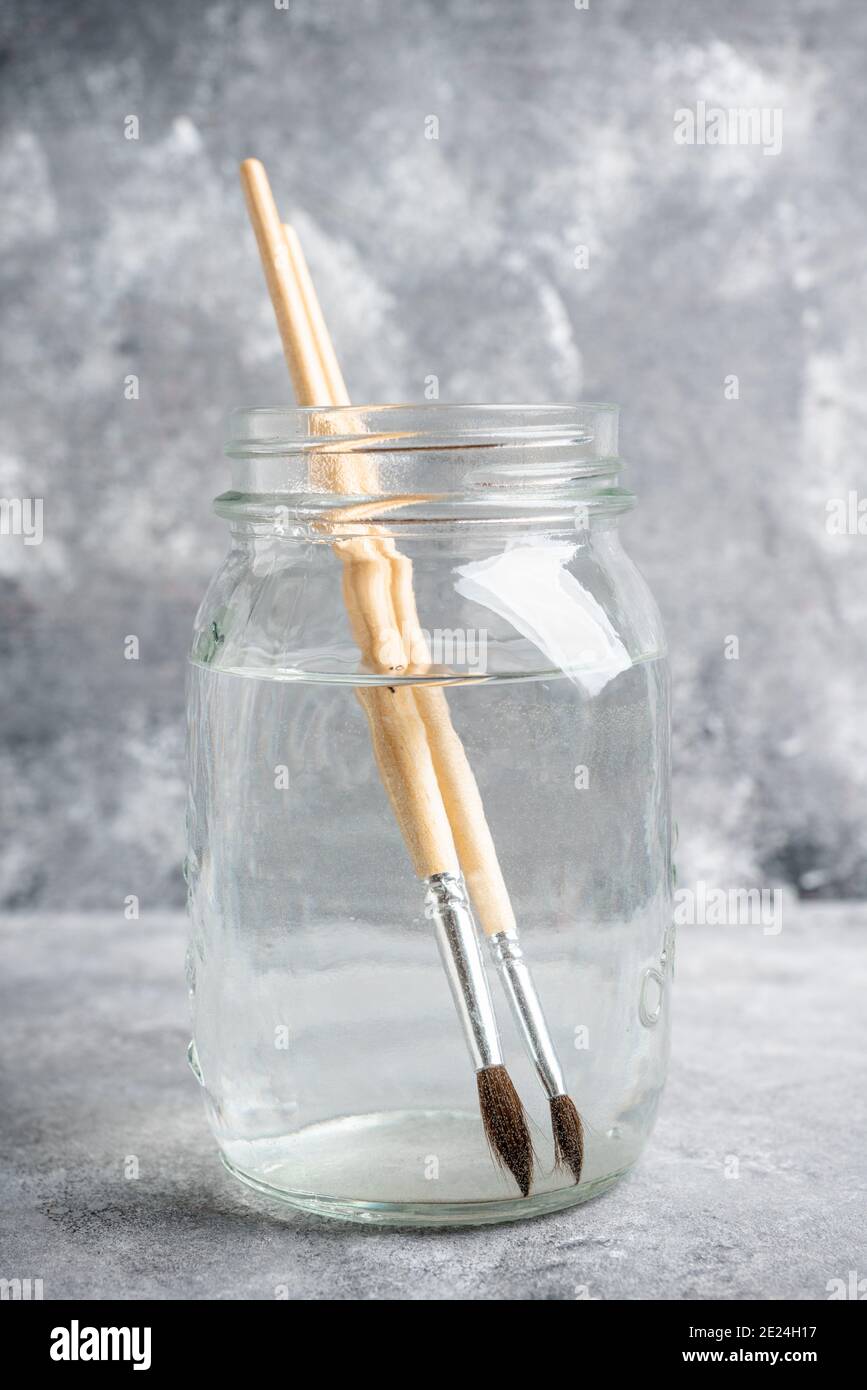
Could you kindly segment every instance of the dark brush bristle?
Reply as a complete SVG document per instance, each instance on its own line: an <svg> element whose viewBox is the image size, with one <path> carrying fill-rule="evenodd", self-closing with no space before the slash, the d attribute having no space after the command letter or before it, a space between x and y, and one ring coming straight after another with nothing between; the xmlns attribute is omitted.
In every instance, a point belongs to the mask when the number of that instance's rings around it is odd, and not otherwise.
<svg viewBox="0 0 867 1390"><path fill-rule="evenodd" d="M575 1105L568 1095L559 1095L550 1100L550 1109L554 1142L555 1164L557 1168L567 1167L571 1170L576 1184L580 1181L584 1152L584 1141L582 1121Z"/></svg>
<svg viewBox="0 0 867 1390"><path fill-rule="evenodd" d="M523 1106L505 1066L495 1065L477 1071L478 1096L486 1137L496 1162L510 1171L517 1183L523 1196L528 1196L531 1187L533 1167L533 1147Z"/></svg>

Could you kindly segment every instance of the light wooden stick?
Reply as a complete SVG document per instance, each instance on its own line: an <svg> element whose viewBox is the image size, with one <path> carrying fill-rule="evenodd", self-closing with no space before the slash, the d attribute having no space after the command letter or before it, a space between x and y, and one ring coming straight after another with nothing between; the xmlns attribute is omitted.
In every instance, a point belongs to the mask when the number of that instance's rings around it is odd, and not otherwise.
<svg viewBox="0 0 867 1390"><path fill-rule="evenodd" d="M263 268L296 398L300 404L323 405L328 403L328 384L315 342L311 322L307 316L300 288L294 274L282 224L264 168L259 160L249 158L241 164L241 179L250 218L256 237Z"/></svg>
<svg viewBox="0 0 867 1390"><path fill-rule="evenodd" d="M487 936L515 929L516 920L485 814L480 790L462 742L452 722L446 693L441 687L419 683L413 687L462 869L481 925ZM430 656L418 616L413 585L411 560L395 549L389 556L392 579L392 595L398 627L411 654L413 669L429 665Z"/></svg>
<svg viewBox="0 0 867 1390"><path fill-rule="evenodd" d="M410 686L357 686L355 693L366 714L378 767L417 875L423 879L442 872L458 873L458 861L451 831L421 719ZM376 539L357 538L335 545L343 563L343 595L355 639L366 665L382 672L383 666L379 653L384 633L392 631L395 623L389 586L390 570Z"/></svg>
<svg viewBox="0 0 867 1390"><path fill-rule="evenodd" d="M284 223L284 233L292 266L301 294L312 336L326 381L328 404L335 406L349 406L350 399L333 345L297 233L291 225ZM325 400L315 403L325 404Z"/></svg>

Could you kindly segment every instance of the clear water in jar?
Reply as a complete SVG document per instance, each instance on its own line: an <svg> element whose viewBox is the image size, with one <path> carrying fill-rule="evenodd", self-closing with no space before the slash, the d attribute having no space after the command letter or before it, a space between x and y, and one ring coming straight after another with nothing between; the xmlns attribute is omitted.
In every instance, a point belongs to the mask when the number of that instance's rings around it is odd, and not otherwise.
<svg viewBox="0 0 867 1390"><path fill-rule="evenodd" d="M350 682L277 678L266 672L235 672L194 664L190 667L191 789L187 870L191 917L189 964L195 1035L192 1057L224 1159L245 1181L311 1209L368 1219L481 1221L527 1214L527 1204L489 1156L477 1110L475 1080L424 909L424 887L414 876L372 756L366 719ZM623 670L592 698L562 672L453 685L447 692L451 713L477 777L519 927L573 1098L587 1125L586 1159L581 1188L554 1171L547 1102L513 1027L499 979L488 969L509 1069L530 1116L538 1161L531 1204L537 1211L567 1205L605 1187L634 1163L652 1126L665 1072L671 964L667 782L667 676L664 661L650 658Z"/></svg>

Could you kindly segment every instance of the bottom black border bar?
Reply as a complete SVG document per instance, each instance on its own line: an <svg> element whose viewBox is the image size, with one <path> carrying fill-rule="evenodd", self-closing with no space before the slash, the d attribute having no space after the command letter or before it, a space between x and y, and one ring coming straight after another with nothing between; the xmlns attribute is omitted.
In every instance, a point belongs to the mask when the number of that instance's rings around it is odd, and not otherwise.
<svg viewBox="0 0 867 1390"><path fill-rule="evenodd" d="M805 1366L833 1370L856 1363L865 1332L864 1302L711 1303L576 1302L564 1312L525 1309L505 1320L484 1303L449 1302L435 1311L418 1302L397 1314L386 1308L378 1318L374 1303L362 1301L360 1316L349 1302L290 1305L285 1302L7 1301L2 1324L23 1368L93 1375L106 1366L115 1374L193 1370L198 1374L244 1372L246 1382L259 1375L272 1377L280 1365L296 1380L309 1356L333 1373L337 1360L348 1360L369 1379L393 1380L407 1338L434 1328L437 1336L426 1344L424 1367L429 1374L436 1363L466 1375L468 1351L495 1363L503 1352L513 1355L516 1335L526 1355L541 1332L557 1331L557 1341L543 1343L559 1362L571 1345L576 1377L585 1356L591 1365L601 1357L611 1370L665 1373L677 1367L684 1369ZM379 1344L380 1352L371 1362L370 1349Z"/></svg>

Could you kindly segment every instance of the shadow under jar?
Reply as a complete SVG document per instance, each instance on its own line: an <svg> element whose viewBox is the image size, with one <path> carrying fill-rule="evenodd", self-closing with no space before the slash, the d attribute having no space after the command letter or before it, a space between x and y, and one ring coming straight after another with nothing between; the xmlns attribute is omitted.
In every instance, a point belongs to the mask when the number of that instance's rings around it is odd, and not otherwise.
<svg viewBox="0 0 867 1390"><path fill-rule="evenodd" d="M505 1221L573 1205L605 1189L635 1163L652 1127L665 1076L672 967L668 671L659 615L648 589L621 546L618 521L635 500L618 482L615 406L420 406L241 410L231 418L232 487L215 506L230 525L233 545L200 606L189 667L188 970L194 1021L190 1058L224 1162L245 1183L304 1209L343 1218L420 1225ZM358 690L409 683L439 688L472 767L548 1027L586 1131L582 1182L555 1167L547 1098L525 1053L492 960L483 946L507 1066L529 1115L537 1163L527 1198L491 1158L479 1114L474 1077L418 882L380 776ZM410 559L422 636L382 630L376 663L358 648L346 608L336 543L372 533ZM351 475L354 491L333 489Z"/></svg>

